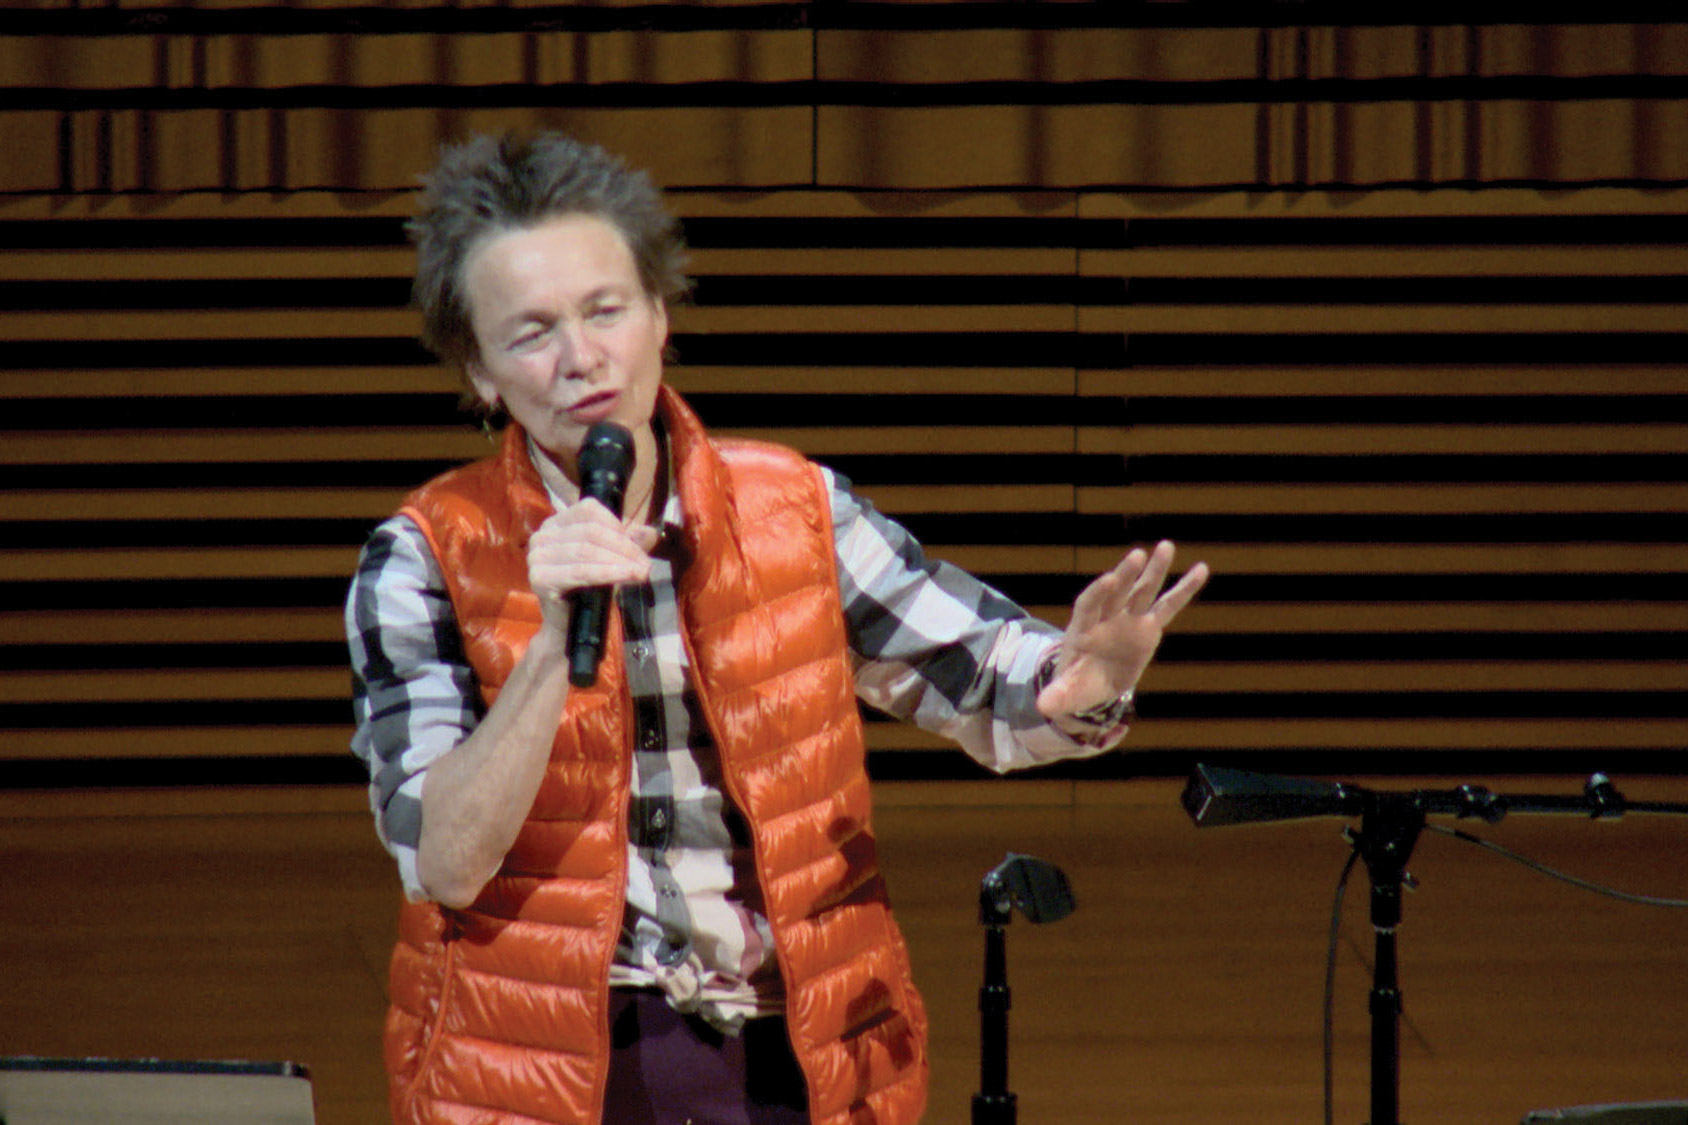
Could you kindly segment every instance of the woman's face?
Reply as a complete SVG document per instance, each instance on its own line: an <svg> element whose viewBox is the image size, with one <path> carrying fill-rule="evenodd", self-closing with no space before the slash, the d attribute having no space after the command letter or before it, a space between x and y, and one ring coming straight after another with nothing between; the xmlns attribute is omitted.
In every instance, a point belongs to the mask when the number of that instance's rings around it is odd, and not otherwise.
<svg viewBox="0 0 1688 1125"><path fill-rule="evenodd" d="M615 228L597 216L567 213L528 227L499 232L475 247L464 265L464 283L477 352L466 371L480 399L491 408L500 405L571 478L576 478L576 457L589 427L599 421L616 422L631 431L642 449L651 447L651 422L662 374L662 354L668 331L665 305L644 290L629 247Z"/></svg>

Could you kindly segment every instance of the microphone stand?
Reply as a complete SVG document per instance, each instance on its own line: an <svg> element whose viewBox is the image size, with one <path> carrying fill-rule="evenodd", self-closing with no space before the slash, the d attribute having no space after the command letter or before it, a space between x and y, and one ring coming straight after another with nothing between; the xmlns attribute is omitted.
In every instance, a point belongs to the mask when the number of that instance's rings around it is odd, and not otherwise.
<svg viewBox="0 0 1688 1125"><path fill-rule="evenodd" d="M1467 785L1448 791L1377 792L1349 786L1340 787L1361 806L1361 827L1346 834L1367 868L1370 884L1370 918L1375 937L1373 984L1369 997L1371 1052L1370 1125L1399 1125L1401 991L1399 986L1396 933L1402 921L1402 890L1415 884L1405 868L1429 814L1481 819L1495 825L1509 813L1579 813L1595 818L1619 818L1627 811L1688 814L1688 804L1627 802L1605 775L1598 773L1589 778L1580 797L1533 794L1503 797L1480 786Z"/></svg>
<svg viewBox="0 0 1688 1125"><path fill-rule="evenodd" d="M1006 859L983 878L980 890L980 923L986 927L984 979L979 998L981 1017L981 1088L972 1101L971 1125L1016 1125L1017 1098L1008 1088L1008 1014L1011 1004L1006 972L1006 928L1017 906L1033 924L1051 923L1071 914L1076 905L1066 876L1059 868L1030 856L1008 853Z"/></svg>
<svg viewBox="0 0 1688 1125"><path fill-rule="evenodd" d="M1373 984L1369 997L1371 1032L1370 1125L1399 1125L1401 991L1398 978L1397 931L1402 921L1402 890L1415 884L1405 868L1430 814L1481 819L1495 825L1509 813L1577 813L1596 818L1618 818L1629 812L1688 815L1688 803L1627 801L1604 773L1590 776L1580 796L1532 795L1503 796L1472 784L1445 791L1380 792L1346 784L1321 783L1198 765L1181 799L1197 826L1214 826L1305 817L1359 814L1361 825L1344 833L1366 867L1371 885L1370 918L1375 937Z"/></svg>
<svg viewBox="0 0 1688 1125"><path fill-rule="evenodd" d="M1409 801L1368 801L1359 832L1349 832L1350 842L1365 863L1371 884L1370 915L1375 937L1373 984L1369 999L1371 1027L1371 1125L1398 1125L1401 995L1399 986L1396 933L1402 919L1402 890L1410 878L1405 868L1427 816Z"/></svg>

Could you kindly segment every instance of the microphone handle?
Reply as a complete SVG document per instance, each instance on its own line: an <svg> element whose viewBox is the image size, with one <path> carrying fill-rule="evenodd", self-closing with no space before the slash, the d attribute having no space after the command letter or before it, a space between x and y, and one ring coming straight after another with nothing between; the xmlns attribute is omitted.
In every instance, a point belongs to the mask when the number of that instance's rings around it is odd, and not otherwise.
<svg viewBox="0 0 1688 1125"><path fill-rule="evenodd" d="M597 586L578 589L570 593L571 611L567 646L570 683L577 687L589 687L596 682L598 667L602 656L609 604L610 586Z"/></svg>

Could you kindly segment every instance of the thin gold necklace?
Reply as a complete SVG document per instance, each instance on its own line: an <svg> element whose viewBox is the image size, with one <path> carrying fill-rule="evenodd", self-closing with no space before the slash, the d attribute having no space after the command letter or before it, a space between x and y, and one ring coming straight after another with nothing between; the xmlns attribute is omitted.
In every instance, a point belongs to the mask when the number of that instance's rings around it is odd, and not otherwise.
<svg viewBox="0 0 1688 1125"><path fill-rule="evenodd" d="M625 526L633 526L639 521L638 517L643 506L653 498L656 490L657 478L654 472L648 486L642 495L633 504L624 504L622 520ZM645 518L647 522L651 517L652 513L646 513Z"/></svg>

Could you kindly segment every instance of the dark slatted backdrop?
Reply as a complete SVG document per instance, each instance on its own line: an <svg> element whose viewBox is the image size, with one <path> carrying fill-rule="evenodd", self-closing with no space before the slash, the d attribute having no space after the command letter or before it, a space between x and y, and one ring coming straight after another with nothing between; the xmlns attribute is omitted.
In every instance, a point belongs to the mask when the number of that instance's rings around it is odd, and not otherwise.
<svg viewBox="0 0 1688 1125"><path fill-rule="evenodd" d="M0 3L0 772L7 786L356 781L339 604L361 540L411 486L489 446L457 410L454 380L415 344L402 221L438 140L475 130L555 124L622 150L668 185L694 251L695 300L676 317L674 382L717 430L785 441L838 468L928 544L1057 623L1084 582L1135 543L1170 537L1217 572L1145 683L1133 755L1078 767L1085 777L1181 770L1197 758L1321 772L1682 770L1688 731L1688 520L1688 27L1665 5L1604 4L1600 22L1532 23L1506 5L1369 5L1363 26L1340 4L1116 4L280 5L223 3ZM974 776L973 766L914 729L875 721L873 766L881 776Z"/></svg>

